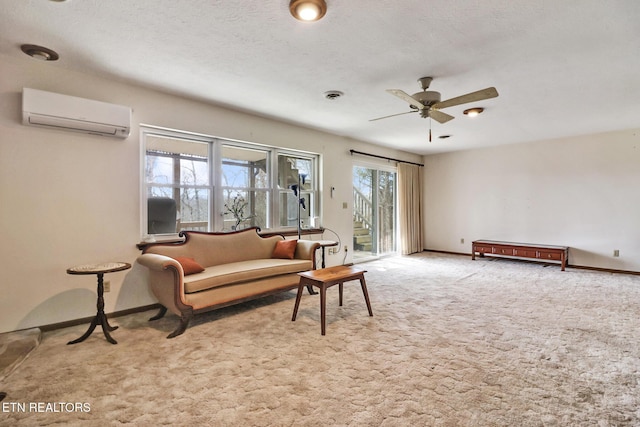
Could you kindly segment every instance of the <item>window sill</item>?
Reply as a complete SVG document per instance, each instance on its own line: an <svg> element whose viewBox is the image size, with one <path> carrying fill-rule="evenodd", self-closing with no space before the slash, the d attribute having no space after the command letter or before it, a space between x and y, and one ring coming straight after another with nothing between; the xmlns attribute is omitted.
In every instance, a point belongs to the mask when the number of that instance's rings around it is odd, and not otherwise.
<svg viewBox="0 0 640 427"><path fill-rule="evenodd" d="M298 234L297 229L282 229L284 230L279 230L259 232L260 236L267 237L277 235L281 235L286 237L291 236L297 236ZM325 228L301 228L301 235L307 235L320 234L324 233Z"/></svg>
<svg viewBox="0 0 640 427"><path fill-rule="evenodd" d="M184 242L184 238L177 236L163 239L158 239L152 242L148 241L142 241L136 244L136 247L140 250L144 250L148 246L158 244L175 244ZM298 233L297 229L285 229L278 231L278 230L259 232L257 233L264 237L269 237L279 235L286 237L297 236ZM305 235L322 234L326 230L323 228L303 228L301 231L301 235Z"/></svg>

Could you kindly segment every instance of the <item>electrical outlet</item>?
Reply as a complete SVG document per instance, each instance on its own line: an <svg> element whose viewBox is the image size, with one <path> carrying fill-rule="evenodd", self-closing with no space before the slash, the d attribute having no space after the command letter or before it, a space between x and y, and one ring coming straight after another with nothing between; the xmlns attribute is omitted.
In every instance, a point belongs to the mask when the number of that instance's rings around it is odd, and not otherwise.
<svg viewBox="0 0 640 427"><path fill-rule="evenodd" d="M619 257L620 255L618 248L617 250L616 248L613 252L613 257Z"/></svg>
<svg viewBox="0 0 640 427"><path fill-rule="evenodd" d="M104 292L107 293L105 292L110 292L110 281L105 281L103 284Z"/></svg>
<svg viewBox="0 0 640 427"><path fill-rule="evenodd" d="M460 244L464 244L464 238L461 238L460 240Z"/></svg>
<svg viewBox="0 0 640 427"><path fill-rule="evenodd" d="M344 247L344 252L347 253L348 251L348 247L346 244Z"/></svg>

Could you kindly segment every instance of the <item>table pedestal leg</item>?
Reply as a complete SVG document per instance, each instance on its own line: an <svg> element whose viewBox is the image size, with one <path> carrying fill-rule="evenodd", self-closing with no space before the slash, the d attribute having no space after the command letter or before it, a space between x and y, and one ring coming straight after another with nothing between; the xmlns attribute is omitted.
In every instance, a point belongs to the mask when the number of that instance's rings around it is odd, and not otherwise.
<svg viewBox="0 0 640 427"><path fill-rule="evenodd" d="M99 323L107 340L114 345L118 343L110 336L109 332L119 328L110 325L104 312L104 295L103 297L104 289L103 279L104 273L98 273L98 284L97 291L98 295L97 302L97 313L86 332L78 339L69 342L66 344L75 344L86 340L92 333Z"/></svg>

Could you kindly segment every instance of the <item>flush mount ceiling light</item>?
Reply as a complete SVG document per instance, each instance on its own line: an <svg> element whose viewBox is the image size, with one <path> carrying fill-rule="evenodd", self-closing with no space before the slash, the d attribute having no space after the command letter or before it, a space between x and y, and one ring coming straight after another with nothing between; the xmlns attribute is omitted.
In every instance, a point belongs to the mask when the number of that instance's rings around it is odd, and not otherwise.
<svg viewBox="0 0 640 427"><path fill-rule="evenodd" d="M485 110L482 108L476 107L478 108L473 108L463 111L463 115L464 114L470 117L474 117L480 114Z"/></svg>
<svg viewBox="0 0 640 427"><path fill-rule="evenodd" d="M327 6L325 0L291 0L289 7L291 15L297 19L303 21L311 22L319 20L324 16L327 10Z"/></svg>
<svg viewBox="0 0 640 427"><path fill-rule="evenodd" d="M26 54L36 59L46 61L55 61L59 59L59 55L54 51L45 47L34 45L29 44L25 44L21 46L21 50Z"/></svg>

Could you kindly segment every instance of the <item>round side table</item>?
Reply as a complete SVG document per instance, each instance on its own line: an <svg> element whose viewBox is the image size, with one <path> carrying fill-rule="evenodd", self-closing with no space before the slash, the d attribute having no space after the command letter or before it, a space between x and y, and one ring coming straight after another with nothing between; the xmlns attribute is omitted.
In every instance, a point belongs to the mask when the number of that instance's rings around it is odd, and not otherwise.
<svg viewBox="0 0 640 427"><path fill-rule="evenodd" d="M115 272L125 270L131 268L131 264L123 262L109 262L104 263L81 265L67 269L67 273L73 275L80 275L97 274L97 313L92 321L88 330L78 339L68 342L67 345L78 343L83 341L90 336L99 323L102 327L106 340L113 344L118 344L108 333L118 328L110 325L104 312L104 287L103 278L105 273Z"/></svg>

